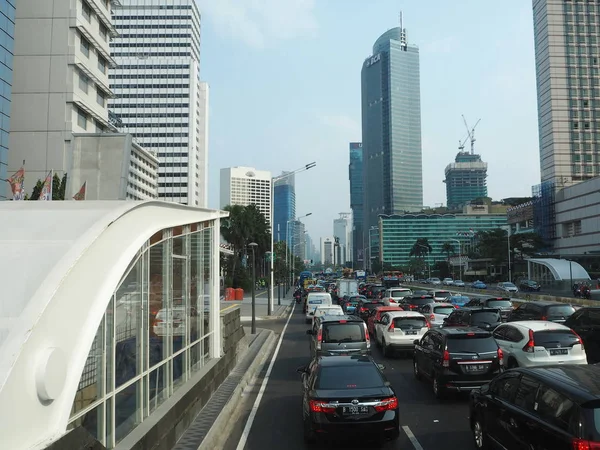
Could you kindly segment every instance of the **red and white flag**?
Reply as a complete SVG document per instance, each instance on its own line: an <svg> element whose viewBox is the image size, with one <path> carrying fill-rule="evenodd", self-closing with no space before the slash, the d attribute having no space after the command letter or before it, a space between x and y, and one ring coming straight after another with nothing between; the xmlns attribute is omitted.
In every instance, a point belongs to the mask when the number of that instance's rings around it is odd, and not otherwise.
<svg viewBox="0 0 600 450"><path fill-rule="evenodd" d="M51 170L46 177L43 184L38 200L45 201L51 201L52 199L52 181L53 175Z"/></svg>
<svg viewBox="0 0 600 450"><path fill-rule="evenodd" d="M73 196L73 200L81 201L86 199L86 191L87 181L85 181L78 192Z"/></svg>
<svg viewBox="0 0 600 450"><path fill-rule="evenodd" d="M10 184L14 202L15 201L20 200L24 200L25 196L24 185L24 178L25 172L22 166L18 171L6 180Z"/></svg>

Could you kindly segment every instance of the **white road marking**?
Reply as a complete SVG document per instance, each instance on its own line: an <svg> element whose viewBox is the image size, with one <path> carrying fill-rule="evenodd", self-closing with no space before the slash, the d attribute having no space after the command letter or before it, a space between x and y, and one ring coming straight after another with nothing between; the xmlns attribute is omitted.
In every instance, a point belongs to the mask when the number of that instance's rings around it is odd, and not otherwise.
<svg viewBox="0 0 600 450"><path fill-rule="evenodd" d="M295 310L296 303L294 304L289 315L281 334L268 368L259 391L257 396L238 444L235 450L243 450L246 444L255 418L267 385L284 337L291 318ZM423 450L422 448L417 450Z"/></svg>
<svg viewBox="0 0 600 450"><path fill-rule="evenodd" d="M415 450L424 450L408 426L402 426L402 428L411 442Z"/></svg>

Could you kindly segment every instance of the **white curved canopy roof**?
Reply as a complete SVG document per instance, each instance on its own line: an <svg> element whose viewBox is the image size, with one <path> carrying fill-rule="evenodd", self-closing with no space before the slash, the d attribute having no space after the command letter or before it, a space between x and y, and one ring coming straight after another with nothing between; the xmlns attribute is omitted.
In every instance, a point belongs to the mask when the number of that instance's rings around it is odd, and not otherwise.
<svg viewBox="0 0 600 450"><path fill-rule="evenodd" d="M77 384L90 347L111 295L135 254L152 235L165 228L226 217L226 212L191 207L159 201L0 201L0 284L3 288L0 300L0 433L8 449L37 448L64 432ZM50 402L40 401L40 391L54 389L57 376L63 380L65 394ZM54 351L56 355L45 364L48 355ZM61 361L65 367L61 376Z"/></svg>
<svg viewBox="0 0 600 450"><path fill-rule="evenodd" d="M577 262L564 259L546 258L542 259L529 259L528 262L544 265L548 268L556 280L570 280L571 278L575 280L580 280L584 279L589 280L591 279L586 270Z"/></svg>

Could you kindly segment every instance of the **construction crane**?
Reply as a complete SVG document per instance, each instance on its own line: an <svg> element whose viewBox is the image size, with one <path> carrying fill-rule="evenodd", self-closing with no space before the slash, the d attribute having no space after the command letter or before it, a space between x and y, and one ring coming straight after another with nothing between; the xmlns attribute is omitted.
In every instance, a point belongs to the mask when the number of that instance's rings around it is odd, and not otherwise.
<svg viewBox="0 0 600 450"><path fill-rule="evenodd" d="M468 134L468 136L470 139L471 150L471 154L474 154L474 145L476 140L474 136L475 129L481 120L480 118L472 128L471 129L468 125L464 115L462 115L463 121L467 130ZM464 145L463 143L463 147L464 149Z"/></svg>
<svg viewBox="0 0 600 450"><path fill-rule="evenodd" d="M467 137L460 141L459 140L459 144L458 148L460 152L463 152L465 147L465 145L467 141L470 137L469 133L467 136Z"/></svg>

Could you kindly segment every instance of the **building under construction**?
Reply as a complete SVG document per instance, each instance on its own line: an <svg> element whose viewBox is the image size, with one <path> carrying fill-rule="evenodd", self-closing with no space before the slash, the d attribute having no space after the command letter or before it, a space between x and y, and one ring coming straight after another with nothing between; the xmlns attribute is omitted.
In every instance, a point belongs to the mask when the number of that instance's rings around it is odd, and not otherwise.
<svg viewBox="0 0 600 450"><path fill-rule="evenodd" d="M483 197L487 197L487 163L482 161L480 155L474 153L474 142L475 144L474 132L479 120L471 130L467 125L463 115L463 119L467 128L468 136L463 142L459 143L459 153L456 155L455 162L448 165L445 170L445 178L447 198L447 205L448 209L460 209L471 201ZM470 140L471 147L471 151L464 151L466 140Z"/></svg>

